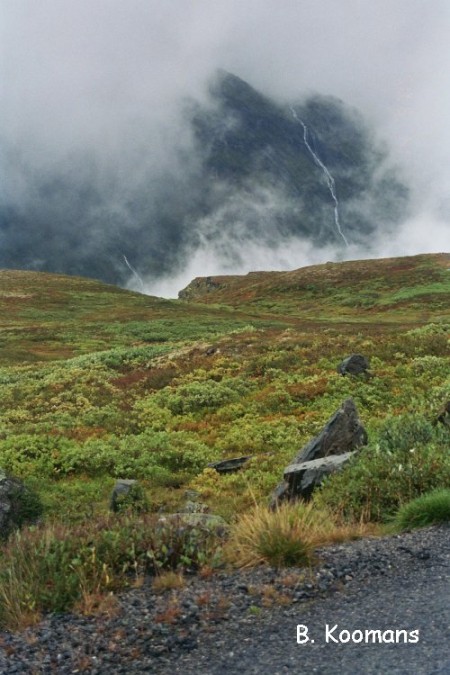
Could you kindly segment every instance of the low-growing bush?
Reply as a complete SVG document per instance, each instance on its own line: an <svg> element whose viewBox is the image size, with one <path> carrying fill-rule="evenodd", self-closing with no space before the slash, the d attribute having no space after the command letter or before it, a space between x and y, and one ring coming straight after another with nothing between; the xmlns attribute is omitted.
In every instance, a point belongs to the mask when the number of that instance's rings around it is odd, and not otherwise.
<svg viewBox="0 0 450 675"><path fill-rule="evenodd" d="M372 444L362 449L343 471L328 478L322 487L314 496L314 502L320 507L325 506L349 519L359 521L383 521L391 518L401 505L437 488L441 488L450 484L450 455L448 451L450 440L450 431L442 425L435 425L419 415L405 415L395 418L389 418L379 431L377 444Z"/></svg>
<svg viewBox="0 0 450 675"><path fill-rule="evenodd" d="M395 526L401 531L434 524L446 523L450 523L450 489L445 488L435 490L419 497L414 500L403 505L399 510L393 520Z"/></svg>
<svg viewBox="0 0 450 675"><path fill-rule="evenodd" d="M160 519L150 515L128 516L100 518L70 528L60 525L26 529L12 536L0 555L0 624L10 629L17 628L30 621L36 620L45 612L62 612L74 606L82 596L114 591L130 585L145 574L156 574L163 570L196 570L213 561L219 550L219 539L209 527L187 524L182 518Z"/></svg>
<svg viewBox="0 0 450 675"><path fill-rule="evenodd" d="M203 381L195 381L184 384L173 390L167 388L161 391L156 398L159 403L165 405L173 414L178 415L193 413L197 413L204 410L215 410L226 404L238 401L241 395L245 394L246 390L246 385L238 380L234 381L231 379L219 382L207 379Z"/></svg>

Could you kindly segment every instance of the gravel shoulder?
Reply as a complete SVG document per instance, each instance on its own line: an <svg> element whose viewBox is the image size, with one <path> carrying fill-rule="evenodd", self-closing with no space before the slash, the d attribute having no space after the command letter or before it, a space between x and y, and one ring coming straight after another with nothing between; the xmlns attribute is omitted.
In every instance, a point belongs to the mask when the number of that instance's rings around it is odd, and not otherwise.
<svg viewBox="0 0 450 675"><path fill-rule="evenodd" d="M67 614L47 617L38 625L20 633L0 632L0 672L4 675L50 673L130 674L137 673L219 675L297 673L376 673L430 675L450 675L450 528L444 525L380 539L366 539L318 550L319 564L311 570L292 569L280 571L268 568L214 575L208 579L192 577L183 589L155 595L150 583L122 594L107 613L89 617ZM297 643L297 625L307 626L309 642ZM379 630L374 643L365 630ZM301 627L300 640L306 639Z"/></svg>

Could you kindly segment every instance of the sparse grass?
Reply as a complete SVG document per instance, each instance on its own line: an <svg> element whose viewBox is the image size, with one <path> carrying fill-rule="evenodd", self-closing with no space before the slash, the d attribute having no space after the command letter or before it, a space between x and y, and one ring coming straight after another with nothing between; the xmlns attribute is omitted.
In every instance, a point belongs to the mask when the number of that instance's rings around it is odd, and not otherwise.
<svg viewBox="0 0 450 675"><path fill-rule="evenodd" d="M80 599L75 603L73 608L74 612L87 616L97 616L101 615L106 616L109 618L117 616L120 611L120 605L117 596L110 592L89 592L85 590L82 590Z"/></svg>
<svg viewBox="0 0 450 675"><path fill-rule="evenodd" d="M152 587L155 593L162 593L168 590L180 589L184 587L186 583L184 576L181 572L175 572L171 570L160 572L154 579L153 578Z"/></svg>
<svg viewBox="0 0 450 675"><path fill-rule="evenodd" d="M393 525L400 531L423 527L435 524L450 523L450 489L444 488L424 494L417 498L403 505L399 510L393 520Z"/></svg>

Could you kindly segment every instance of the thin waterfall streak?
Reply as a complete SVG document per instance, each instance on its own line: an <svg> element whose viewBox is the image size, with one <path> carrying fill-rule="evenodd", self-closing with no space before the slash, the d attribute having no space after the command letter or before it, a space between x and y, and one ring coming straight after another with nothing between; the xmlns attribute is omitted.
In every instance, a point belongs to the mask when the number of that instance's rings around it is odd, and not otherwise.
<svg viewBox="0 0 450 675"><path fill-rule="evenodd" d="M348 248L349 245L348 241L343 232L340 225L339 212L339 204L336 191L335 181L328 169L315 152L308 141L308 130L306 124L298 116L294 108L292 106L290 109L295 120L301 124L303 128L303 137L305 145L316 163L324 173L329 190L334 202L334 219L336 228L338 233L341 237Z"/></svg>
<svg viewBox="0 0 450 675"><path fill-rule="evenodd" d="M126 256L123 253L123 258L125 262L125 263L129 269L136 278L141 286L141 290L144 290L144 284L142 279L135 269L132 266L129 262Z"/></svg>

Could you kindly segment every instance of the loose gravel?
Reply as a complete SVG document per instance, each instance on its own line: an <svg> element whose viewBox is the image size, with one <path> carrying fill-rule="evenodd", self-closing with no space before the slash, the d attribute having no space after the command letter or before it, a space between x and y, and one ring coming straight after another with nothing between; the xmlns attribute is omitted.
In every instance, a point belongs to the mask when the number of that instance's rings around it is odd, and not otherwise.
<svg viewBox="0 0 450 675"><path fill-rule="evenodd" d="M112 602L105 613L83 616L71 613L48 616L36 626L17 633L0 632L0 674L50 674L88 673L92 675L151 673L162 675L178 673L202 675L303 672L332 673L397 673L450 674L450 630L449 626L450 588L450 527L442 526L381 538L366 539L324 548L317 552L318 564L310 570L292 568L280 571L266 567L240 572L217 573L208 578L190 577L184 588L155 593L150 580L141 587L123 593ZM413 627L417 609L407 598L414 598L418 582L425 600L434 593L440 616L434 628L433 639L426 644L426 666L411 670L404 656L396 669L392 664L385 670L380 655L392 652L391 645L368 645L362 662L361 649L346 649L339 644L334 655L318 641L309 651L296 645L295 624L310 622L316 632L327 616L334 621L338 610L346 616L349 630L352 601L367 619L365 627L378 628L371 625L381 614L374 601L378 595L386 610L385 627L404 628L394 607L403 599L408 627ZM363 628L355 617L350 630ZM389 626L388 616L396 616L396 625ZM431 573L433 580L428 590L427 581ZM403 645L411 652L415 645ZM337 667L338 652L341 666Z"/></svg>

